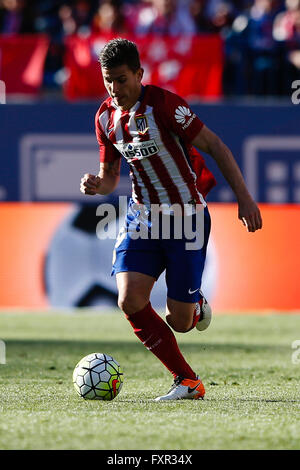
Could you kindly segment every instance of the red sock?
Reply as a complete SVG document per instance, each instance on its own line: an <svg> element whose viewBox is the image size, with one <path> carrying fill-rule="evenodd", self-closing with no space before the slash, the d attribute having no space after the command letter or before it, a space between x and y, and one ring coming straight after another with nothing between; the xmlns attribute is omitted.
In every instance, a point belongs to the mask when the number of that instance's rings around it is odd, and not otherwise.
<svg viewBox="0 0 300 470"><path fill-rule="evenodd" d="M174 377L179 376L194 380L197 376L185 360L178 347L176 339L170 328L158 314L153 309L150 302L149 302L144 309L126 317L131 324L137 337L142 341L146 348L152 352L168 369L172 373Z"/></svg>

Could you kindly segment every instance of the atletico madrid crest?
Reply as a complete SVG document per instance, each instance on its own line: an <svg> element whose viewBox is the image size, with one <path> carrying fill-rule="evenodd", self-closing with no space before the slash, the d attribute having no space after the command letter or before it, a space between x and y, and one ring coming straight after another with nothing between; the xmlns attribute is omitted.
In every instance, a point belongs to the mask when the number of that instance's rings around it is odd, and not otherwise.
<svg viewBox="0 0 300 470"><path fill-rule="evenodd" d="M144 134L148 131L148 127L147 120L146 116L138 116L140 117L136 117L135 120L137 129L140 134Z"/></svg>

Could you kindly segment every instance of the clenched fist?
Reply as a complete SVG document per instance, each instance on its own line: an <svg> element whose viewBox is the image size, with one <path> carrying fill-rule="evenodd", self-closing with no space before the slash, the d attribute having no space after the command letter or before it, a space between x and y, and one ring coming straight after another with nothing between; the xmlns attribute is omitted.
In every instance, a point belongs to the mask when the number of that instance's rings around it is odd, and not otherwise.
<svg viewBox="0 0 300 470"><path fill-rule="evenodd" d="M262 219L260 211L253 199L250 196L244 200L239 202L238 206L239 208L238 218L242 221L248 232L254 232L257 230L262 229Z"/></svg>
<svg viewBox="0 0 300 470"><path fill-rule="evenodd" d="M90 174L86 174L81 178L80 191L84 194L90 195L94 195L98 194L99 189L101 185L101 180L98 176Z"/></svg>

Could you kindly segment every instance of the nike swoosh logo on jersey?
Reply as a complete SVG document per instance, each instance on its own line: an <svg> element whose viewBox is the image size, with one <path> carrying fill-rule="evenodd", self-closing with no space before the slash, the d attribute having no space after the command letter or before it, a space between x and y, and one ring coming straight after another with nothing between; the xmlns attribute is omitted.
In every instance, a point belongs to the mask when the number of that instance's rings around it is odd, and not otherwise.
<svg viewBox="0 0 300 470"><path fill-rule="evenodd" d="M197 288L197 289L192 291L190 288L188 292L190 294L196 293L195 292L199 291L199 288Z"/></svg>

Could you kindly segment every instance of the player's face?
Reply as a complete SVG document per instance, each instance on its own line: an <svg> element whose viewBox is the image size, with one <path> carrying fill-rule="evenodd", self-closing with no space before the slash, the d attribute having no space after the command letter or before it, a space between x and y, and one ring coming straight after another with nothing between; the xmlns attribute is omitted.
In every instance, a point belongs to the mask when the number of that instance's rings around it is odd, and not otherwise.
<svg viewBox="0 0 300 470"><path fill-rule="evenodd" d="M122 65L111 69L102 68L102 73L105 87L116 105L123 110L128 110L138 101L141 91L141 82L143 74L143 69L139 68L135 73L126 65Z"/></svg>

